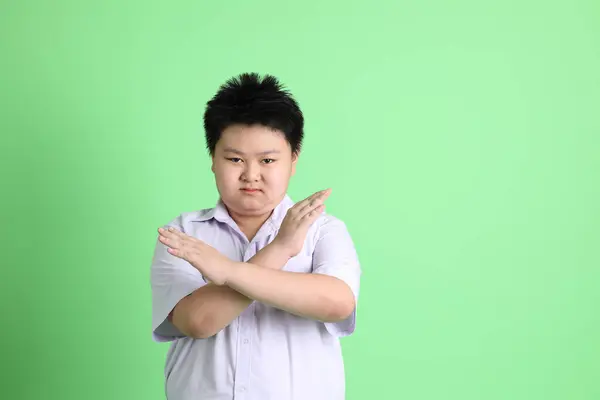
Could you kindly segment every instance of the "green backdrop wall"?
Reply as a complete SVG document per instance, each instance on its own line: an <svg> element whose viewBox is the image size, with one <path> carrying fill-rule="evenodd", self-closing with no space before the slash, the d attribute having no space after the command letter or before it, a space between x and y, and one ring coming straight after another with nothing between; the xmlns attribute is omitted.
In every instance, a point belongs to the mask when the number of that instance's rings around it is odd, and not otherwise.
<svg viewBox="0 0 600 400"><path fill-rule="evenodd" d="M0 367L1 399L163 399L163 367L167 346L151 342L149 269L157 227L184 212L215 205L216 192L203 142L202 117L204 105L224 80L242 71L276 74L295 94L306 115L306 145L289 193L296 201L325 186L334 188L327 210L347 223L356 243L364 269L357 334L344 340L348 399L592 400L600 398L599 294L600 274L600 3L592 0L529 1L323 1L279 2L128 1L82 2L4 1L0 9L0 104L2 220Z"/></svg>

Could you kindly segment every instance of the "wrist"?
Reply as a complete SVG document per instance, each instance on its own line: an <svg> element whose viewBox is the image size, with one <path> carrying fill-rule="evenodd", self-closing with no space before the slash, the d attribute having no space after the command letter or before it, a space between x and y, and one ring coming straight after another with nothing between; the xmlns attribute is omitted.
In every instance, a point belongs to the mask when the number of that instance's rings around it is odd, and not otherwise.
<svg viewBox="0 0 600 400"><path fill-rule="evenodd" d="M273 256L285 261L287 263L288 260L293 257L292 251L284 244L279 241L275 238L271 243L267 245L264 249L270 252Z"/></svg>
<svg viewBox="0 0 600 400"><path fill-rule="evenodd" d="M281 270L286 265L290 258L289 253L286 246L282 245L282 243L278 241L273 241L257 252L247 263L264 268L276 270Z"/></svg>
<svg viewBox="0 0 600 400"><path fill-rule="evenodd" d="M235 275L237 274L239 266L241 266L238 264L244 264L242 263L231 260L227 260L229 261L224 265L223 272L223 279L217 284L220 286L227 286L231 281L235 279Z"/></svg>

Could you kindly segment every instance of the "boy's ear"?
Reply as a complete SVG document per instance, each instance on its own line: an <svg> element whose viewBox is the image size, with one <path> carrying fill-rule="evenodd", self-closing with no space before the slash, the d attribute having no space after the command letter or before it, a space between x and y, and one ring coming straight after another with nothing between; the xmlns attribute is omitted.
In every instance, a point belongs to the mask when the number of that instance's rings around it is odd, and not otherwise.
<svg viewBox="0 0 600 400"><path fill-rule="evenodd" d="M291 174L292 176L295 175L296 169L296 165L300 154L298 153L300 152L293 152L292 155L292 167Z"/></svg>

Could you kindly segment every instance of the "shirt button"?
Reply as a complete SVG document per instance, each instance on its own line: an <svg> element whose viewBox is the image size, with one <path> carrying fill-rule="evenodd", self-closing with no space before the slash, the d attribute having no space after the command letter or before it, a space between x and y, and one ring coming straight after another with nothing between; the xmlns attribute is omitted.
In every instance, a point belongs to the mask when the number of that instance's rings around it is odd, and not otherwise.
<svg viewBox="0 0 600 400"><path fill-rule="evenodd" d="M245 391L245 387L243 386L241 386L239 390L241 391L239 392L244 392Z"/></svg>
<svg viewBox="0 0 600 400"><path fill-rule="evenodd" d="M249 342L249 340L248 339L244 339L243 342L244 344L248 344Z"/></svg>

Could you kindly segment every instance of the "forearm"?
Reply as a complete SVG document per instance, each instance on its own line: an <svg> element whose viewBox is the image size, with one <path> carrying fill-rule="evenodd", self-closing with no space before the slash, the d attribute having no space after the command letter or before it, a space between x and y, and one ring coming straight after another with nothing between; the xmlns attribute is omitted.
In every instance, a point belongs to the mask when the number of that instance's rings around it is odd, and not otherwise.
<svg viewBox="0 0 600 400"><path fill-rule="evenodd" d="M264 303L299 316L325 322L335 322L343 320L348 317L354 308L354 295L346 283L334 277L320 274L298 273L262 268L251 261L247 263L240 263L235 269L227 283L229 287L251 299Z"/></svg>
<svg viewBox="0 0 600 400"><path fill-rule="evenodd" d="M236 318L254 301L246 296L227 286L220 286L210 283L194 292L180 302L173 315L173 323L181 329L186 335L197 338L206 338L214 335L230 324ZM281 269L289 259L275 244L269 244L248 261L261 267L276 270Z"/></svg>

